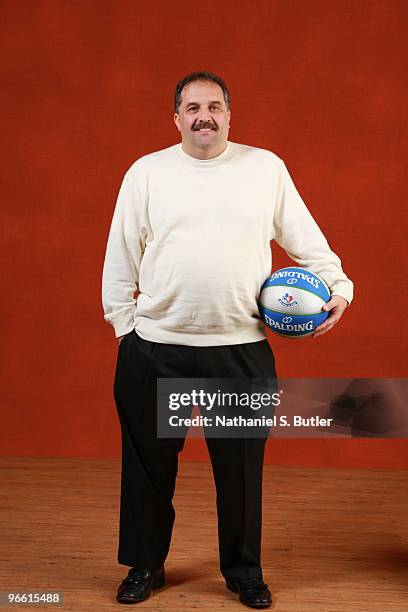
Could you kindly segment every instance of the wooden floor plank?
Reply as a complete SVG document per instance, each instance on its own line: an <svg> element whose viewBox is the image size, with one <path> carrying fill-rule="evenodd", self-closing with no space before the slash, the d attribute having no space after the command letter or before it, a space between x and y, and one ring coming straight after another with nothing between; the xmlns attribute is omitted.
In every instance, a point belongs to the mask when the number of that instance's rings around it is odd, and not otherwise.
<svg viewBox="0 0 408 612"><path fill-rule="evenodd" d="M263 493L263 526L262 555L264 579L269 585L274 597L273 611L281 612L406 612L408 608L408 473L403 471L320 468L299 469L265 466ZM115 600L116 588L129 569L116 563L120 488L120 461L73 458L0 458L1 479L0 498L0 545L1 549L0 590L61 590L64 594L64 604L55 609L80 612L124 609ZM133 608L167 612L244 610L236 595L227 590L219 570L216 509L213 477L209 464L180 462L175 497L176 519L170 551L166 566L167 582L165 588L152 592L151 597Z"/></svg>

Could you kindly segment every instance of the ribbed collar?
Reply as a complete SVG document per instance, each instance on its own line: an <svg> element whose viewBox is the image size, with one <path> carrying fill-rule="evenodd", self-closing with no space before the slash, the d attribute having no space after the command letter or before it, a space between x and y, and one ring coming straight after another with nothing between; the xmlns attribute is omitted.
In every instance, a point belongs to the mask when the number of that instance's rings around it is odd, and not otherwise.
<svg viewBox="0 0 408 612"><path fill-rule="evenodd" d="M186 153L182 148L182 143L178 143L175 147L177 153L184 161L193 166L197 167L206 168L218 166L231 157L232 149L231 142L227 140L227 147L222 153L215 157L208 159L199 159L191 156Z"/></svg>

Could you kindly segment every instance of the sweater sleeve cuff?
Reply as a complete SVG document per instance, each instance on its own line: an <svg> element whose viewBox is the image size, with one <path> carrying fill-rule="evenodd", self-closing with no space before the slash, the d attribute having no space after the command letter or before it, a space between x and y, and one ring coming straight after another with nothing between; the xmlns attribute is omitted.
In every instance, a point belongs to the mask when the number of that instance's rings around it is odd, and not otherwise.
<svg viewBox="0 0 408 612"><path fill-rule="evenodd" d="M350 281L338 281L330 287L331 295L337 295L344 298L348 303L349 306L353 300L354 295L353 287L353 283Z"/></svg>
<svg viewBox="0 0 408 612"><path fill-rule="evenodd" d="M115 334L116 338L120 337L130 332L134 327L134 308L133 310L122 313L113 317L112 315L105 315L104 317L106 321L114 327Z"/></svg>

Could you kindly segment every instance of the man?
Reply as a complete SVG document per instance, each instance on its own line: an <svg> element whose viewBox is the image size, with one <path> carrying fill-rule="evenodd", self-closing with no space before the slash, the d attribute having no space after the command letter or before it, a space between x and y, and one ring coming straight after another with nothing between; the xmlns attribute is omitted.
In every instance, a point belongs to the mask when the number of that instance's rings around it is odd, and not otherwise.
<svg viewBox="0 0 408 612"><path fill-rule="evenodd" d="M128 604L146 599L152 590L165 584L164 563L169 549L175 513L172 503L179 455L185 440L157 438L156 378L226 377L276 378L274 355L266 338L265 327L259 315L257 302L262 284L271 272L270 240L276 240L297 263L323 277L333 294L325 308L330 311L328 319L316 330L315 337L331 330L352 300L353 285L342 270L339 258L335 255L301 199L282 160L273 152L228 141L231 114L229 93L223 80L210 72L188 74L176 87L174 120L183 142L140 158L126 172L118 196L108 240L103 272L102 295L105 320L113 325L119 344L114 386L114 394L122 431L122 475L118 563L132 567L118 589L117 601ZM268 585L264 583L260 559L261 541L261 494L265 438L206 438L217 491L217 502L220 569L229 589L238 593L241 602L253 607L267 607L272 603Z"/></svg>

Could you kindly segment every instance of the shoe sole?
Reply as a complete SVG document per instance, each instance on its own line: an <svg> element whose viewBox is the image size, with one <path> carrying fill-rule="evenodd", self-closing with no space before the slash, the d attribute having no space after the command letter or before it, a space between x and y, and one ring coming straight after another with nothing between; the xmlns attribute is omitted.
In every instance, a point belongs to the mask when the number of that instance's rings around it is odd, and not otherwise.
<svg viewBox="0 0 408 612"><path fill-rule="evenodd" d="M257 608L264 608L268 607L272 605L272 602L266 603L251 603L247 602L240 597L239 600L244 604L250 607ZM226 583L226 587L231 591L235 593L239 593L239 590L237 586L231 583L227 582Z"/></svg>

